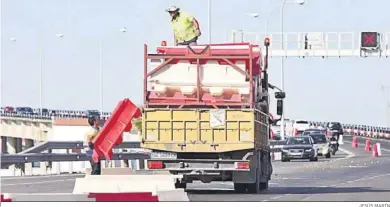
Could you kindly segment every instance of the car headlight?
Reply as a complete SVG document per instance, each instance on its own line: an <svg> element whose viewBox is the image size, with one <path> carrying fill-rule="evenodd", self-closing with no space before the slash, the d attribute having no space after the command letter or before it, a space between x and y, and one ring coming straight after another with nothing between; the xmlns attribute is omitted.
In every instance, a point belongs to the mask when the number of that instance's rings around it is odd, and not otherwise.
<svg viewBox="0 0 390 207"><path fill-rule="evenodd" d="M283 149L282 148L282 152L288 153L290 151Z"/></svg>
<svg viewBox="0 0 390 207"><path fill-rule="evenodd" d="M307 149L304 151L309 152L313 151L311 150L313 149Z"/></svg>

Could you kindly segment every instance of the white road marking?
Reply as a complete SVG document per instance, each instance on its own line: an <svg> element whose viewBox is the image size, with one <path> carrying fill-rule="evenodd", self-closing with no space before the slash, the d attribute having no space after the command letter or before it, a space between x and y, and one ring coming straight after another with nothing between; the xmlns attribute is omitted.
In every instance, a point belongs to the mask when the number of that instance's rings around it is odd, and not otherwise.
<svg viewBox="0 0 390 207"><path fill-rule="evenodd" d="M36 182L20 183L4 184L1 185L3 186L10 186L25 185L34 185L38 184L51 183L60 182L73 181L76 179L64 179L60 180L52 180L42 181Z"/></svg>
<svg viewBox="0 0 390 207"><path fill-rule="evenodd" d="M327 186L320 186L324 188L334 187L342 185L345 185L361 181L363 181L375 179L381 177L390 176L390 172L389 174L383 174L375 176L368 177L352 180ZM273 200L285 197L290 195L294 195L289 193L290 194L285 194L278 196L270 198L269 200ZM302 201L306 200L313 195L310 195L305 198L306 199L300 200ZM303 195L306 192L302 192ZM310 187L307 189L310 190ZM264 201L268 201L266 200L261 200Z"/></svg>
<svg viewBox="0 0 390 207"><path fill-rule="evenodd" d="M64 174L60 175L45 175L29 176L19 176L5 177L1 177L2 180L11 180L18 179L16 180L25 179L37 179L51 177L49 178L64 177L76 177L83 176L86 174Z"/></svg>

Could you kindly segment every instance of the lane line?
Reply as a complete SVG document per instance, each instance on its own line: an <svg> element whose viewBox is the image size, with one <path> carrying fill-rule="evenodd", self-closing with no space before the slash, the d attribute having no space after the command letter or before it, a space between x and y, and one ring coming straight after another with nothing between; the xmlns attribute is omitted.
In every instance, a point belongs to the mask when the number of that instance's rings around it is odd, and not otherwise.
<svg viewBox="0 0 390 207"><path fill-rule="evenodd" d="M389 174L384 174L368 177L352 180L345 182L335 184L326 186L320 186L324 188L334 187L338 186L345 185L357 182L362 181L370 180L382 177L389 176L390 176L390 172ZM295 195L294 194L288 193L289 194L285 194L278 196L272 197L267 200L261 200L264 201L275 200L281 198L291 195ZM310 190L313 188L308 187L307 191L302 191L298 193L294 193L297 194L304 194L310 192ZM303 201L314 195L313 193L313 195L309 195L300 201Z"/></svg>
<svg viewBox="0 0 390 207"><path fill-rule="evenodd" d="M48 178L65 177L74 177L85 176L85 174L65 174L61 175L45 175L29 176L19 176L1 177L1 180L5 180L26 179L33 179Z"/></svg>
<svg viewBox="0 0 390 207"><path fill-rule="evenodd" d="M19 183L5 184L1 184L1 186L10 186L25 185L35 185L40 184L51 183L60 182L73 181L76 179L63 179L61 180L51 180L43 181L35 182L23 183Z"/></svg>

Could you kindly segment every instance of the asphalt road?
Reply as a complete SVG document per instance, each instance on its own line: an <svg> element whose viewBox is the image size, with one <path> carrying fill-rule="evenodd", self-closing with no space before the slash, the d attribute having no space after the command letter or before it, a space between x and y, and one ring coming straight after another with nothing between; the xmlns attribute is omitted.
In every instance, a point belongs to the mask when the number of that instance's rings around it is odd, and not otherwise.
<svg viewBox="0 0 390 207"><path fill-rule="evenodd" d="M352 137L344 137L345 143L341 147L350 153L339 151L335 156L330 159L321 159L317 162L299 161L293 161L284 163L278 162L274 162L274 173L271 181L269 190L260 195L252 194L235 194L233 190L233 184L228 182L224 182L208 184L196 183L189 185L188 194L191 201L390 201L390 142L381 141L382 151L382 157L372 157L370 152L365 152L364 147L365 139L358 138L359 146L357 149L351 148ZM58 176L20 177L1 177L1 191L4 193L11 193L14 201L85 201L88 199L83 195L71 195L76 177L82 177L82 175L60 175Z"/></svg>

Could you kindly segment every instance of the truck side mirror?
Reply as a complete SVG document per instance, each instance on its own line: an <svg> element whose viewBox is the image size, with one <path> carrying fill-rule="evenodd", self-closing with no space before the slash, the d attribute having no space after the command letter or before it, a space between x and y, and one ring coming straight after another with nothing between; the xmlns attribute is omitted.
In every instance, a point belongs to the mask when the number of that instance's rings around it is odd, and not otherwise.
<svg viewBox="0 0 390 207"><path fill-rule="evenodd" d="M284 99L286 96L285 92L275 92L275 98L278 99Z"/></svg>
<svg viewBox="0 0 390 207"><path fill-rule="evenodd" d="M283 116L283 100L279 100L281 99L277 100L277 115L281 116L282 114Z"/></svg>

